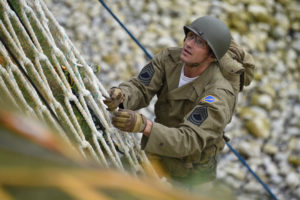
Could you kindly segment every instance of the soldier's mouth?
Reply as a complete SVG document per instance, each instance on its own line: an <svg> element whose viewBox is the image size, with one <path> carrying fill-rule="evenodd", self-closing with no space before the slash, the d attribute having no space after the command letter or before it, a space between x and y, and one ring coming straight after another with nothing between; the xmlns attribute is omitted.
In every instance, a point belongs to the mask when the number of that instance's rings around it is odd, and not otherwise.
<svg viewBox="0 0 300 200"><path fill-rule="evenodd" d="M184 52L190 55L192 55L192 53L185 48L184 47Z"/></svg>

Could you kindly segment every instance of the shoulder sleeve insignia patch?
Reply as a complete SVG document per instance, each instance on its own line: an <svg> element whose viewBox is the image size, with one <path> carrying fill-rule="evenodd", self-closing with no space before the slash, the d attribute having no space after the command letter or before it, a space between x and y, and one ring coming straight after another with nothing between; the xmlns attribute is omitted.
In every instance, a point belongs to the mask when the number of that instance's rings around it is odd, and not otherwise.
<svg viewBox="0 0 300 200"><path fill-rule="evenodd" d="M145 66L141 71L138 76L138 78L141 82L142 83L147 86L149 86L150 83L155 72L154 68L152 64L152 62L151 62Z"/></svg>
<svg viewBox="0 0 300 200"><path fill-rule="evenodd" d="M192 113L191 113L187 119L187 120L196 125L199 126L205 121L208 116L207 107L205 106L201 106L203 107L198 107L194 109Z"/></svg>
<svg viewBox="0 0 300 200"><path fill-rule="evenodd" d="M201 102L204 103L210 103L208 104L215 102L217 100L216 97L212 96L213 95L209 95L201 99Z"/></svg>

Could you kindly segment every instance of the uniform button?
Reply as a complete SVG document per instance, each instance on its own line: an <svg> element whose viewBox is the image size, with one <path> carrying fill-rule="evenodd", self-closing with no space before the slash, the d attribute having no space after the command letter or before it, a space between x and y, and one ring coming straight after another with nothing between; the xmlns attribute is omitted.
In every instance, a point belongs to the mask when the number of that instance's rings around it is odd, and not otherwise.
<svg viewBox="0 0 300 200"><path fill-rule="evenodd" d="M165 144L161 142L159 145L162 146Z"/></svg>

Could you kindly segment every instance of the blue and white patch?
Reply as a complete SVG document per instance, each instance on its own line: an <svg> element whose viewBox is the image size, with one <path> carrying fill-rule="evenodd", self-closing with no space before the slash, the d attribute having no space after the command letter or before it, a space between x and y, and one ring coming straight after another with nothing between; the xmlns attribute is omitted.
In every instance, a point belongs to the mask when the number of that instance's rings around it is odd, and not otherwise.
<svg viewBox="0 0 300 200"><path fill-rule="evenodd" d="M210 104L216 101L216 97L212 96L213 95L209 95L207 96L202 99L201 100L202 103L209 103Z"/></svg>
<svg viewBox="0 0 300 200"><path fill-rule="evenodd" d="M206 106L201 106L203 107L198 107L194 109L192 113L191 113L187 119L187 120L196 125L199 126L207 119L208 115L207 108Z"/></svg>
<svg viewBox="0 0 300 200"><path fill-rule="evenodd" d="M144 85L149 86L150 83L155 72L154 68L152 64L152 62L151 62L145 66L141 71L138 76L138 78Z"/></svg>

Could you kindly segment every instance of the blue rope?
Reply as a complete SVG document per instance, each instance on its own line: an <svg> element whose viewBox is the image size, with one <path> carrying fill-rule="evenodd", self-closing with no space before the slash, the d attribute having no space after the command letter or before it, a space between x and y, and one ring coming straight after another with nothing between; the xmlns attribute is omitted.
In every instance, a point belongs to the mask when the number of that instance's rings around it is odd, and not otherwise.
<svg viewBox="0 0 300 200"><path fill-rule="evenodd" d="M265 189L270 195L274 200L277 200L277 198L272 192L270 189L260 178L251 168L239 153L227 142L226 143L229 148L238 158L242 163L257 180Z"/></svg>
<svg viewBox="0 0 300 200"><path fill-rule="evenodd" d="M259 177L250 167L247 163L235 149L227 142L226 143L229 148L247 168L250 172L265 189L270 195L274 200L278 200L275 195L274 195L270 189ZM149 59L153 59L151 55L144 47L133 35L126 27L111 10L105 3L103 0L99 0L99 1L104 7L113 17L122 27L137 44L145 53Z"/></svg>
<svg viewBox="0 0 300 200"><path fill-rule="evenodd" d="M126 27L118 18L112 11L105 3L103 0L99 0L99 1L104 7L112 16L119 24L129 35L136 43L144 52L150 60L151 58L152 60L152 56L150 54L144 47L134 36Z"/></svg>

